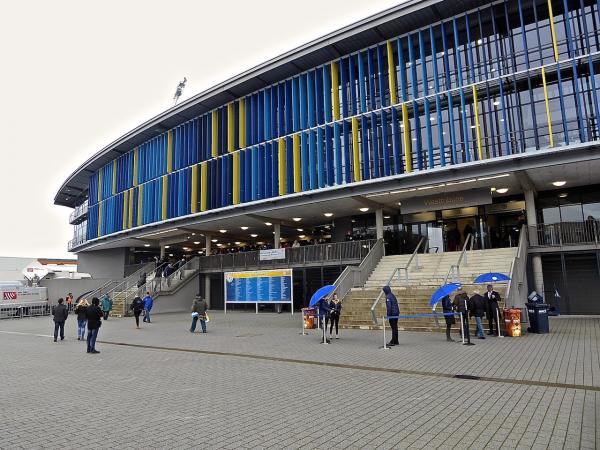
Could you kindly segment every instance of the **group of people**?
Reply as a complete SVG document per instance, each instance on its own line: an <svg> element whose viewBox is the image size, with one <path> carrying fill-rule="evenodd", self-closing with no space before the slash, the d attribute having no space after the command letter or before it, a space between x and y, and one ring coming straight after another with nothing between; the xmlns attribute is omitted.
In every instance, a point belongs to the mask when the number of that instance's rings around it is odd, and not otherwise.
<svg viewBox="0 0 600 450"><path fill-rule="evenodd" d="M140 328L139 319L143 312L143 323L151 323L150 317L150 313L152 309L154 301L149 291L146 291L144 298L137 296L135 297L130 305L130 310L133 312L136 324L136 328L139 329Z"/></svg>
<svg viewBox="0 0 600 450"><path fill-rule="evenodd" d="M93 297L91 305L84 299L77 303L75 307L75 313L77 314L78 328L78 340L84 340L86 327L88 331L86 342L87 342L87 353L95 354L100 353L95 347L96 341L101 323L104 313L100 306L100 301L97 297ZM54 342L56 342L60 334L60 340L64 341L64 327L69 315L69 310L63 298L59 298L58 303L53 309L54 331Z"/></svg>
<svg viewBox="0 0 600 450"><path fill-rule="evenodd" d="M339 339L339 320L341 315L342 303L339 299L337 293L334 293L329 301L325 295L318 303L319 314L324 322L324 332L326 332L329 324L329 340L332 340L333 329L335 325L335 339Z"/></svg>

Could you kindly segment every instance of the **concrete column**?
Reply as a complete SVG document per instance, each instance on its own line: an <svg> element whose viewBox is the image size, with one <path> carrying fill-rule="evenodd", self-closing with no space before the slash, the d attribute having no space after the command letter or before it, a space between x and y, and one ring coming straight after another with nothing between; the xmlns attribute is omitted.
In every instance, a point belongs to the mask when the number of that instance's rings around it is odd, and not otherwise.
<svg viewBox="0 0 600 450"><path fill-rule="evenodd" d="M279 249L280 247L280 223L275 223L273 224L274 232L274 243L273 248L275 249Z"/></svg>
<svg viewBox="0 0 600 450"><path fill-rule="evenodd" d="M160 244L160 257L161 259L164 258L166 249L165 248L165 244Z"/></svg>
<svg viewBox="0 0 600 450"><path fill-rule="evenodd" d="M532 255L533 287L540 295L544 293L543 271L541 255L537 254ZM535 206L535 198L533 190L524 190L526 207L527 225L534 228L537 224L537 218ZM537 245L537 233L529 233L530 244Z"/></svg>
<svg viewBox="0 0 600 450"><path fill-rule="evenodd" d="M211 305L210 298L210 274L205 274L205 292L204 297L207 303L209 309ZM205 255L209 257L211 253L212 241L212 236L207 234L205 237Z"/></svg>
<svg viewBox="0 0 600 450"><path fill-rule="evenodd" d="M376 225L376 238L379 239L383 239L383 209L378 209L375 211Z"/></svg>

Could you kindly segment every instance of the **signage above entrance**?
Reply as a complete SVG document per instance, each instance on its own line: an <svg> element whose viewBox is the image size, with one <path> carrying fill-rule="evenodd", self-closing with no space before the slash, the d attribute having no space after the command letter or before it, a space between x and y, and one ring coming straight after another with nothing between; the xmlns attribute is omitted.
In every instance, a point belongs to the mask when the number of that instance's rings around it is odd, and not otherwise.
<svg viewBox="0 0 600 450"><path fill-rule="evenodd" d="M402 214L407 214L420 212L450 209L489 204L492 204L492 197L489 188L477 189L419 197L415 197L408 199L402 200L401 211Z"/></svg>

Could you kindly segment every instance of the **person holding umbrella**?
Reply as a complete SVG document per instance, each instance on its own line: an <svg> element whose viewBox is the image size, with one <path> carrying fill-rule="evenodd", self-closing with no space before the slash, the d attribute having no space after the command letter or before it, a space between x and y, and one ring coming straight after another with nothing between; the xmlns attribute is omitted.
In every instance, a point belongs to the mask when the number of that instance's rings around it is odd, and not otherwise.
<svg viewBox="0 0 600 450"><path fill-rule="evenodd" d="M445 321L446 323L446 338L447 342L454 342L454 339L452 339L450 334L452 325L456 324L452 302L449 295L444 296L441 301Z"/></svg>
<svg viewBox="0 0 600 450"><path fill-rule="evenodd" d="M399 345L398 336L398 318L393 316L398 316L400 312L399 309L398 302L389 285L385 285L382 289L386 297L386 314L388 317L389 324L392 331L392 338L389 343L385 344L389 347Z"/></svg>
<svg viewBox="0 0 600 450"><path fill-rule="evenodd" d="M463 336L470 344L470 335L468 318L469 308L468 304L470 300L466 292L461 287L454 298L453 303L454 309L458 312L462 314L462 320Z"/></svg>
<svg viewBox="0 0 600 450"><path fill-rule="evenodd" d="M320 316L322 321L323 327L323 343L329 343L329 340L325 340L325 335L328 324L330 317L331 309L328 299L327 301L327 296L323 296L317 304Z"/></svg>

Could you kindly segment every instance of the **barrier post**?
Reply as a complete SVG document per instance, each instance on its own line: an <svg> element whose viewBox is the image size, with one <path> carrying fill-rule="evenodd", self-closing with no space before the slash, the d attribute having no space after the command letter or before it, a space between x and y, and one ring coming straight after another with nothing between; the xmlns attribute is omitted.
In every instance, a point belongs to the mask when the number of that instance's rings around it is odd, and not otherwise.
<svg viewBox="0 0 600 450"><path fill-rule="evenodd" d="M303 336L306 335L305 330L305 313L306 312L302 311L302 334Z"/></svg>
<svg viewBox="0 0 600 450"><path fill-rule="evenodd" d="M390 347L388 347L386 341L385 324L385 316L382 316L383 334L383 345L382 349L390 349Z"/></svg>
<svg viewBox="0 0 600 450"><path fill-rule="evenodd" d="M323 338L322 344L326 344L327 346L329 343L326 339L326 327L324 319L322 322Z"/></svg>
<svg viewBox="0 0 600 450"><path fill-rule="evenodd" d="M462 312L459 313L460 319L460 327L462 342L462 344L465 344L464 328L463 323L463 316Z"/></svg>
<svg viewBox="0 0 600 450"><path fill-rule="evenodd" d="M499 309L500 308L496 308L497 322L498 333L498 337L502 338L505 337L501 334L500 327Z"/></svg>

